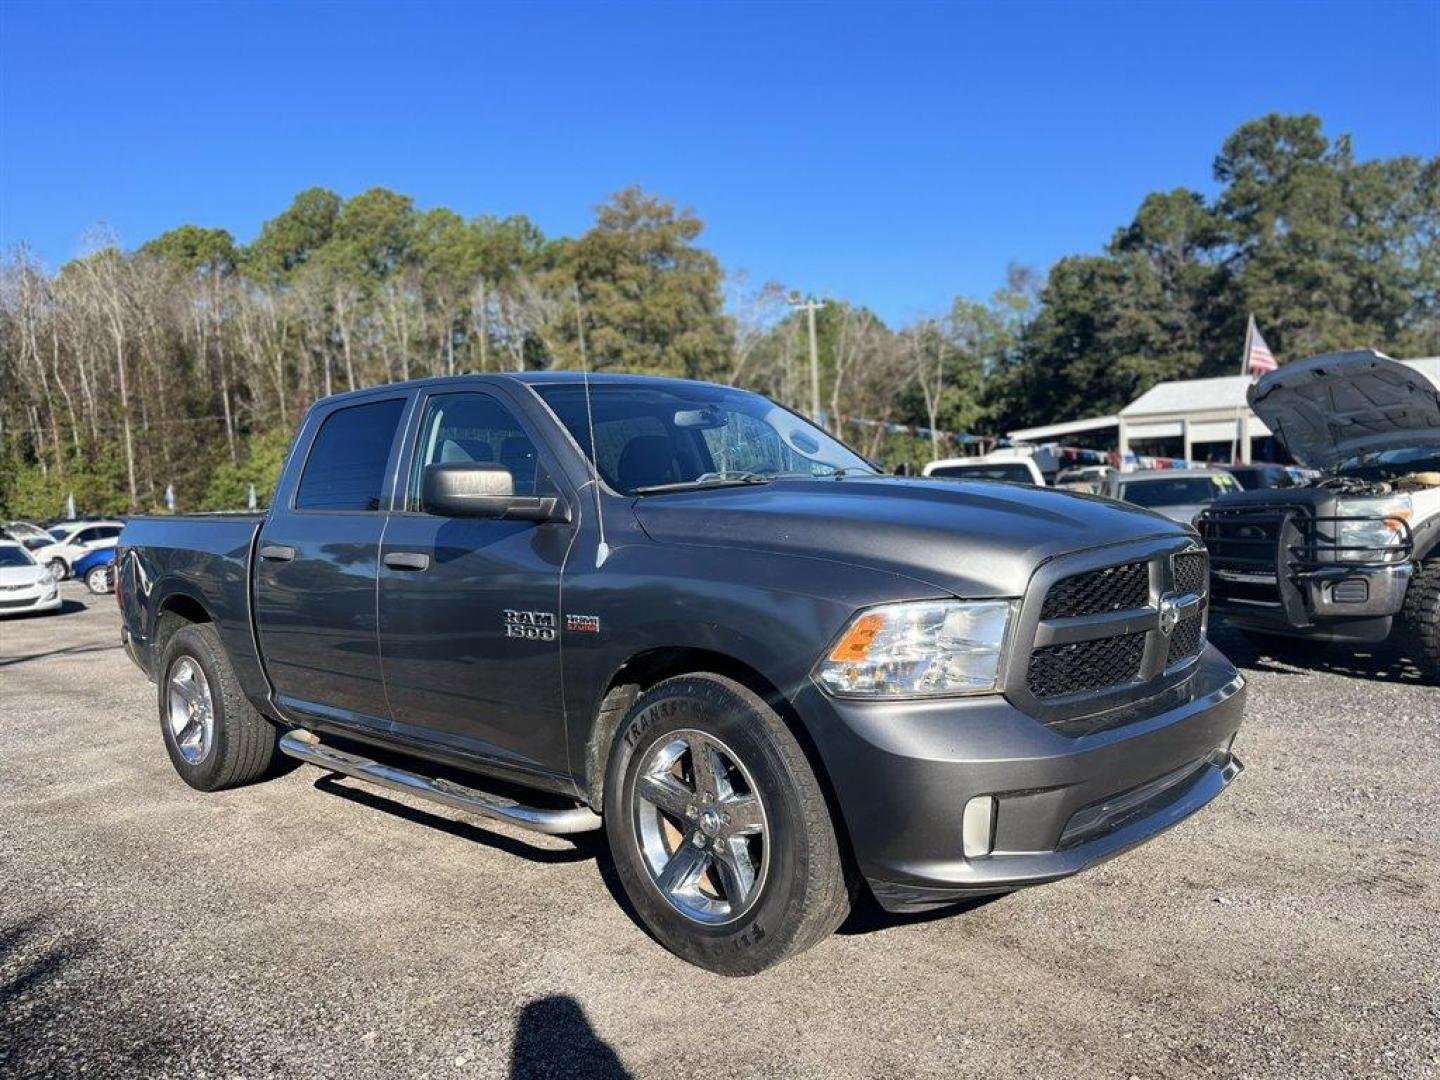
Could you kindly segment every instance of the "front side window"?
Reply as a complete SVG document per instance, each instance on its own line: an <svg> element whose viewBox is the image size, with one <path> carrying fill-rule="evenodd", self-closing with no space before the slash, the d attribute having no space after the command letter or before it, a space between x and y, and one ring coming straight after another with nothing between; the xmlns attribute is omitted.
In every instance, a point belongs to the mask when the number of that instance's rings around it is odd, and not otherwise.
<svg viewBox="0 0 1440 1080"><path fill-rule="evenodd" d="M295 501L296 510L359 511L379 511L384 487L385 471L394 437L404 406L404 398L393 398L335 410L323 422L308 456Z"/></svg>
<svg viewBox="0 0 1440 1080"><path fill-rule="evenodd" d="M550 485L539 463L535 445L508 408L489 394L467 392L434 396L429 399L420 429L420 440L409 488L408 509L420 511L424 469L431 464L480 463L504 466L511 474L516 495L534 495L540 487L549 490Z"/></svg>
<svg viewBox="0 0 1440 1080"><path fill-rule="evenodd" d="M776 478L831 476L840 472L873 473L873 468L854 452L806 420L759 395L722 387L681 383L609 383L592 383L589 415L583 383L541 384L533 388L563 423L583 452L591 456L590 415L594 422L595 465L610 487L625 494L716 484L762 482Z"/></svg>

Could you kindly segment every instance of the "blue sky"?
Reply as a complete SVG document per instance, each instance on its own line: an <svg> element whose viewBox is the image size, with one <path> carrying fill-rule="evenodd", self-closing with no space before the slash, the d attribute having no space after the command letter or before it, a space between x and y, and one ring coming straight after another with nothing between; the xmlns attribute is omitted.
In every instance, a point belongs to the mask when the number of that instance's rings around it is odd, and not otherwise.
<svg viewBox="0 0 1440 1080"><path fill-rule="evenodd" d="M550 234L582 232L605 195L634 181L695 208L708 224L704 240L728 267L818 293L863 300L894 322L944 307L955 294L988 295L1012 260L1043 268L1065 254L1097 251L1149 191L1184 185L1211 192L1210 165L1223 137L1241 122L1269 111L1319 113L1330 133L1351 132L1361 158L1440 151L1440 3L965 4L514 4L34 4L0 0L0 245L27 241L51 267L76 254L87 227L106 221L129 247L181 222L226 227L244 242L306 186L324 185L349 195L380 184L466 215L527 213Z"/></svg>

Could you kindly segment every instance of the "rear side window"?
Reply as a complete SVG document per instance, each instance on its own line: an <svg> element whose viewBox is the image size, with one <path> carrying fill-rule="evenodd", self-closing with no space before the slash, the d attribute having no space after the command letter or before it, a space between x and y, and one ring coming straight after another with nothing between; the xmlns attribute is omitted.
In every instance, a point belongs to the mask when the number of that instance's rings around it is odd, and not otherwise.
<svg viewBox="0 0 1440 1080"><path fill-rule="evenodd" d="M325 510L378 511L391 447L404 405L404 399L394 398L336 410L323 422L308 457L295 502L297 510Z"/></svg>

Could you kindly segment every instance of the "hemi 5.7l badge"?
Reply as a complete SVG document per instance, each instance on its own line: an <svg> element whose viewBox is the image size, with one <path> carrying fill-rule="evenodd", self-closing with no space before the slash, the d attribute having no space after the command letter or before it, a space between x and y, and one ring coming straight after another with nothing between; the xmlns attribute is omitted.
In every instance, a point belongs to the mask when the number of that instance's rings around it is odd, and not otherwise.
<svg viewBox="0 0 1440 1080"><path fill-rule="evenodd" d="M556 621L554 613L506 609L502 612L505 637L544 641L553 641L556 636Z"/></svg>
<svg viewBox="0 0 1440 1080"><path fill-rule="evenodd" d="M600 621L598 616L590 615L568 614L565 618L565 629L570 632L596 634L600 633Z"/></svg>

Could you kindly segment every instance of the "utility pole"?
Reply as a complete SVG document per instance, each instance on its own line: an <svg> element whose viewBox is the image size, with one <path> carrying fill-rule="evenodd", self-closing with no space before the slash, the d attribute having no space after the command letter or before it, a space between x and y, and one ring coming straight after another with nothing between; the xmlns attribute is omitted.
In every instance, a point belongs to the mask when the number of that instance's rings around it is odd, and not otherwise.
<svg viewBox="0 0 1440 1080"><path fill-rule="evenodd" d="M817 301L811 296L802 300L798 292L792 292L787 302L790 306L803 309L807 312L811 393L811 415L816 424L823 426L821 418L817 336L815 314L817 310L826 306L826 301Z"/></svg>

